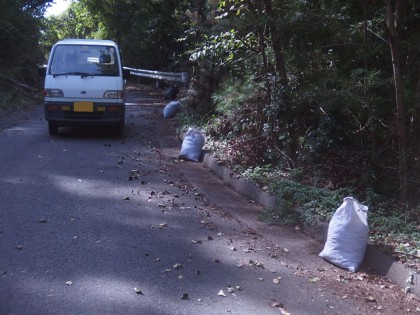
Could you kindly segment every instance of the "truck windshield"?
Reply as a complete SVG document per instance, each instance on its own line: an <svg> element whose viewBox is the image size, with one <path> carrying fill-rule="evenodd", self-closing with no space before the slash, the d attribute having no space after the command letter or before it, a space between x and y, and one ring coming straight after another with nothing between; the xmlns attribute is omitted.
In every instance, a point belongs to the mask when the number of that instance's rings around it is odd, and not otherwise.
<svg viewBox="0 0 420 315"><path fill-rule="evenodd" d="M49 74L54 76L69 75L78 75L83 77L90 76L119 76L118 57L114 47L106 46L80 45L59 45L56 46L52 56L51 64L49 70Z"/></svg>

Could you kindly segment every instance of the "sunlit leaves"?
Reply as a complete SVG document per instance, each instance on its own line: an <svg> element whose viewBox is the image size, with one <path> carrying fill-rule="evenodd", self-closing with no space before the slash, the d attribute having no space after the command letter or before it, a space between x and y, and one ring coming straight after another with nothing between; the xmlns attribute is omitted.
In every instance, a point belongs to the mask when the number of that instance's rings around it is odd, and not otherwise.
<svg viewBox="0 0 420 315"><path fill-rule="evenodd" d="M238 16L244 11L245 11L246 6L246 2L243 0L236 0L232 1L219 1L219 7L218 5L219 14L217 18L217 19L221 19L226 18L230 16Z"/></svg>
<svg viewBox="0 0 420 315"><path fill-rule="evenodd" d="M241 38L236 30L232 29L226 32L221 32L220 34L204 36L204 41L190 54L190 60L196 61L205 59L212 60L212 63L220 67L233 67L241 61L246 55L247 49L252 46L255 41L255 36L251 33L247 34L246 36Z"/></svg>
<svg viewBox="0 0 420 315"><path fill-rule="evenodd" d="M8 1L0 0L0 44L2 48L0 51L0 68L2 72L12 76L28 77L32 77L33 73L25 67L34 67L39 60L41 55L38 47L39 25L39 16L41 13L43 4L47 1L15 1Z"/></svg>
<svg viewBox="0 0 420 315"><path fill-rule="evenodd" d="M105 32L103 23L96 12L92 12L87 5L86 1L79 1L71 3L68 9L58 16L51 16L45 19L43 27L43 31L41 40L41 44L44 49L44 54L47 56L52 45L59 40L67 38L92 38L100 39L105 36Z"/></svg>

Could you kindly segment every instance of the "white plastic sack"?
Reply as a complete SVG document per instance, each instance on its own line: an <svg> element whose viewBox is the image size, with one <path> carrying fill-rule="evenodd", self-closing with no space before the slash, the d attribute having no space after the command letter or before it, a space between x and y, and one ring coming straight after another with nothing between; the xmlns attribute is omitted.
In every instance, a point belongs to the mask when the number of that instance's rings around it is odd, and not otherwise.
<svg viewBox="0 0 420 315"><path fill-rule="evenodd" d="M202 149L204 145L205 140L204 136L202 132L194 128L189 128L182 143L181 151L180 152L179 157L183 159L192 161L199 162L202 154Z"/></svg>
<svg viewBox="0 0 420 315"><path fill-rule="evenodd" d="M163 110L163 114L164 118L173 118L179 110L181 105L179 101L172 101L165 106Z"/></svg>
<svg viewBox="0 0 420 315"><path fill-rule="evenodd" d="M369 231L367 220L367 213L368 207L361 204L355 199L351 197L345 197L342 204L335 212L329 224L327 239L323 251L318 255L335 265L353 272L355 272L363 261L368 241Z"/></svg>

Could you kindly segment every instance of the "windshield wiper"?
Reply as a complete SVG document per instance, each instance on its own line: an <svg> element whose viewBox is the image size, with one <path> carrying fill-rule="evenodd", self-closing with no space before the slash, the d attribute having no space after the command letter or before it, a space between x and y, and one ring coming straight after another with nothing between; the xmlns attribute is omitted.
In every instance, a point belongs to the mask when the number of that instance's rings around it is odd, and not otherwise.
<svg viewBox="0 0 420 315"><path fill-rule="evenodd" d="M82 79L83 78L89 76L93 76L95 75L90 73L84 72L65 72L63 73L59 73L53 74L53 76L54 78L58 76L69 75L80 75Z"/></svg>

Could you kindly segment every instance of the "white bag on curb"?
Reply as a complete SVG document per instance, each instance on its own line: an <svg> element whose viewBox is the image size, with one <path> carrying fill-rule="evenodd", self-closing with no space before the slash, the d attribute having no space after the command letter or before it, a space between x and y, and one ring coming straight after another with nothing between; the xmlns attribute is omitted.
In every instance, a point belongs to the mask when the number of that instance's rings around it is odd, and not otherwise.
<svg viewBox="0 0 420 315"><path fill-rule="evenodd" d="M324 247L319 256L339 267L355 272L363 261L369 237L369 230L367 220L367 213L368 207L361 204L355 199L351 197L345 197L342 204L335 212L329 224L327 240Z"/></svg>
<svg viewBox="0 0 420 315"><path fill-rule="evenodd" d="M164 118L173 118L177 113L180 109L180 108L181 105L179 101L172 101L166 105L163 110L163 114Z"/></svg>
<svg viewBox="0 0 420 315"><path fill-rule="evenodd" d="M180 158L196 162L199 162L201 158L203 145L204 147L205 140L204 136L202 132L194 128L189 128L189 129L184 138L179 156Z"/></svg>

